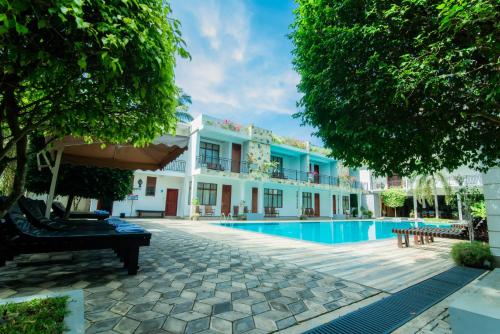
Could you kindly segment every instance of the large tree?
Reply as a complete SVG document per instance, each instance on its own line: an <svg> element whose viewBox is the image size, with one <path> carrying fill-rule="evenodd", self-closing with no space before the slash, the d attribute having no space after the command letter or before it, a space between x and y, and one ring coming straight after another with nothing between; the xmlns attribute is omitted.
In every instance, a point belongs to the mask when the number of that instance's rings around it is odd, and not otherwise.
<svg viewBox="0 0 500 334"><path fill-rule="evenodd" d="M188 57L180 35L179 22L172 18L169 4L163 0L13 0L0 2L0 173L12 162L16 163L16 172L13 189L6 201L0 204L0 215L18 198L23 190L26 171L28 137L36 130L48 136L59 137L69 134L112 142L131 142L141 146L163 133L173 130L176 123L175 110L177 103L178 90L174 82L175 55Z"/></svg>
<svg viewBox="0 0 500 334"><path fill-rule="evenodd" d="M464 164L477 169L485 169L500 163L499 59L500 49L500 3L495 0L298 0L291 37L294 43L294 65L301 77L298 89L304 94L299 103L302 109L297 115L305 122L317 127L319 135L336 156L350 166L366 165L380 174L410 175L414 172L426 174L446 168L453 170Z"/></svg>

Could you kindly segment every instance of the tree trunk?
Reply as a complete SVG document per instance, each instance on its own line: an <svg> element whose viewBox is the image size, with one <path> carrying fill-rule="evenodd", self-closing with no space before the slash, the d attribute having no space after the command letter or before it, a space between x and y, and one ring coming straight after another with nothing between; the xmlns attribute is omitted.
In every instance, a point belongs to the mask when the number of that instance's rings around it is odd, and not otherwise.
<svg viewBox="0 0 500 334"><path fill-rule="evenodd" d="M75 195L74 194L70 194L68 197L67 203L65 211L65 215L64 218L67 219L68 219L71 212L72 204L75 197Z"/></svg>
<svg viewBox="0 0 500 334"><path fill-rule="evenodd" d="M11 193L0 204L0 217L3 217L12 206L20 197L24 190L27 162L27 135L21 129L19 125L19 110L15 95L15 89L18 85L18 82L14 80L12 84L6 85L7 88L2 92L4 93L3 100L3 109L1 112L2 124L5 119L13 137L18 139L15 144L15 152L16 170ZM5 143L1 143L2 147Z"/></svg>
<svg viewBox="0 0 500 334"><path fill-rule="evenodd" d="M394 208L394 217L397 217L397 208Z"/></svg>

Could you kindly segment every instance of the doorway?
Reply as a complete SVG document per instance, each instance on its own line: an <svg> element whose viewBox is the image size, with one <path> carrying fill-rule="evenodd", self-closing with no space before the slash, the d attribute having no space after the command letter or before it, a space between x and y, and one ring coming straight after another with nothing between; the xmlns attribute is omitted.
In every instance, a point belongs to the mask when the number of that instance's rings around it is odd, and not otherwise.
<svg viewBox="0 0 500 334"><path fill-rule="evenodd" d="M166 216L177 216L178 196L178 189L167 189L165 213Z"/></svg>
<svg viewBox="0 0 500 334"><path fill-rule="evenodd" d="M253 189L252 187L252 213L257 213L258 211L258 188L254 187Z"/></svg>
<svg viewBox="0 0 500 334"><path fill-rule="evenodd" d="M314 210L315 216L319 217L320 215L320 195L319 193L315 193L314 196Z"/></svg>
<svg viewBox="0 0 500 334"><path fill-rule="evenodd" d="M242 148L240 144L234 144L233 142L232 147L231 167L231 172L238 173L240 173L241 169L241 150Z"/></svg>
<svg viewBox="0 0 500 334"><path fill-rule="evenodd" d="M231 185L223 185L222 188L222 195L221 214L227 215L226 216L230 214L231 204L231 197L232 189Z"/></svg>

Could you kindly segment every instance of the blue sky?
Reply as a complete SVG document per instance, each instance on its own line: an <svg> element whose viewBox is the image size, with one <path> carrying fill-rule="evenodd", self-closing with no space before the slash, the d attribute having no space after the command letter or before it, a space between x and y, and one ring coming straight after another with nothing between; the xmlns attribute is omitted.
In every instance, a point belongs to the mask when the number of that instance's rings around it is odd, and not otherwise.
<svg viewBox="0 0 500 334"><path fill-rule="evenodd" d="M173 16L181 21L183 36L192 57L191 61L179 59L176 71L176 82L192 97L193 103L191 109L193 115L204 113L217 117L230 119L243 124L251 123L272 130L276 133L311 141L316 144L321 144L320 140L311 136L313 128L300 126L300 121L291 117L297 111L296 102L300 97L296 87L300 77L293 70L291 62L292 42L288 39L289 25L293 22L293 0L172 0Z"/></svg>

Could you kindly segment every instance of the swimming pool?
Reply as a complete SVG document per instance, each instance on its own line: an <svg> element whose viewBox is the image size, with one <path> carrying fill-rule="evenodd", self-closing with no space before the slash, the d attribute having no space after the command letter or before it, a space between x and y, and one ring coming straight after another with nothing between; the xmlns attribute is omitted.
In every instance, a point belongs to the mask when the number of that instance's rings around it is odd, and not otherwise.
<svg viewBox="0 0 500 334"><path fill-rule="evenodd" d="M429 227L433 227L437 225L418 222L413 222L405 221L401 222L379 221L334 221L330 222L279 222L251 223L221 223L217 225L244 230L279 236L327 244L335 244L356 242L385 239L396 237L392 232L392 228ZM448 227L452 225L440 224L439 227Z"/></svg>

